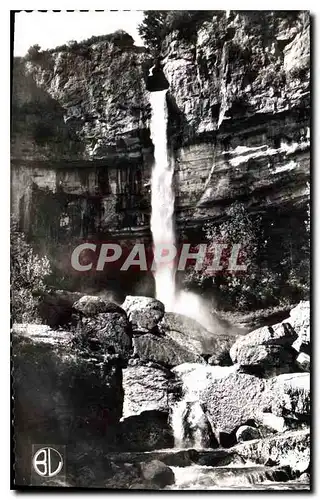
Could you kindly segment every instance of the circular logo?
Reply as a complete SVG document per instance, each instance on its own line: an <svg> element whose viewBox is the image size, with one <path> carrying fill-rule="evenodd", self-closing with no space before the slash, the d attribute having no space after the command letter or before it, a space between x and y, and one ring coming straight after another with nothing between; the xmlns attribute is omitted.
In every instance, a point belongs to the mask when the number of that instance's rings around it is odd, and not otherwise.
<svg viewBox="0 0 320 500"><path fill-rule="evenodd" d="M33 457L32 464L34 469L37 474L43 477L52 477L58 474L61 470L63 466L63 459L60 453L56 449L49 447L45 447L40 449L35 453Z"/></svg>

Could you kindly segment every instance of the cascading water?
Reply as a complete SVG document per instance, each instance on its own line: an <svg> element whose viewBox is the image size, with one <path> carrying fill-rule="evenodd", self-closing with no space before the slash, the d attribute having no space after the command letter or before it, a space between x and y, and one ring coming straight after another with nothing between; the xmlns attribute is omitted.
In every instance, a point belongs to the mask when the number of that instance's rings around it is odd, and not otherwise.
<svg viewBox="0 0 320 500"><path fill-rule="evenodd" d="M151 227L155 251L161 252L162 245L174 245L175 241L174 222L173 223L174 206L173 175L174 169L173 163L169 157L167 147L167 119L166 90L155 92L151 92L150 99L152 108L151 131L151 135L154 146L154 164L151 181L151 202L152 206ZM167 310L172 310L175 300L175 270L174 265L164 264L158 263L155 270L156 297L165 304Z"/></svg>
<svg viewBox="0 0 320 500"><path fill-rule="evenodd" d="M214 440L211 427L203 410L199 401L201 392L207 387L208 381L226 376L236 369L236 365L229 367L213 366L195 363L185 363L171 370L182 380L183 397L172 409L171 421L175 442L175 447L180 448L186 448L190 447L197 448L209 448Z"/></svg>

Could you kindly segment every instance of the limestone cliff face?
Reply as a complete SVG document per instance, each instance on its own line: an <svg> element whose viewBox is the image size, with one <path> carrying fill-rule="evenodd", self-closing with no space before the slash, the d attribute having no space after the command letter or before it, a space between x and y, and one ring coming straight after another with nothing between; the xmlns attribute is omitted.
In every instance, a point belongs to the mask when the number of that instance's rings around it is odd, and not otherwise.
<svg viewBox="0 0 320 500"><path fill-rule="evenodd" d="M123 229L148 224L144 220L144 210L149 203L149 190L144 179L149 180L152 161L152 146L149 129L150 107L145 81L146 67L150 64L146 49L135 47L132 38L124 32L118 32L105 40L90 44L72 45L38 53L30 60L17 60L14 67L13 84L13 124L12 143L13 179L13 210L21 216L24 229L37 232L37 225L44 226L38 216L44 193L46 206L42 206L42 219L45 211L54 213L51 223L54 233L58 232L81 238L91 236L100 231ZM83 219L91 219L92 223L88 225Z"/></svg>
<svg viewBox="0 0 320 500"><path fill-rule="evenodd" d="M244 202L250 210L266 212L270 209L278 213L297 214L303 222L308 199L310 118L309 84L310 20L307 12L270 12L216 11L187 38L177 30L169 32L163 40L160 61L169 84L167 96L168 108L168 135L171 154L175 162L175 180L177 227L182 233L201 228L205 219L220 220L225 215L225 209L237 200ZM16 61L13 74L12 193L13 210L20 218L22 225L36 240L62 242L85 238L150 238L150 177L153 158L153 149L149 130L151 110L146 82L149 68L154 64L147 49L134 46L132 37L122 32L88 43L74 44L35 54L32 58Z"/></svg>
<svg viewBox="0 0 320 500"><path fill-rule="evenodd" d="M176 160L176 183L178 195L177 206L181 217L190 217L194 220L222 215L225 207L236 198L245 200L250 207L259 209L270 204L279 207L301 206L306 201L306 184L309 174L309 116L310 66L309 15L304 12L249 12L231 12L214 15L211 20L203 23L191 40L182 39L178 31L170 33L164 41L162 51L164 72L169 82L169 101L172 117L169 123L170 134Z"/></svg>

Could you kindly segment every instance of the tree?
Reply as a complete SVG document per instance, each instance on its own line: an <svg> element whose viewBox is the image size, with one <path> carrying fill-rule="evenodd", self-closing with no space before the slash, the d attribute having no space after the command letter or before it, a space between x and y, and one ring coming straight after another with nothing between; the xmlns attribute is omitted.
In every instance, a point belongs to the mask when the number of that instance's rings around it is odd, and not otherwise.
<svg viewBox="0 0 320 500"><path fill-rule="evenodd" d="M47 257L39 257L34 251L27 241L25 235L18 228L18 224L15 218L11 218L11 225L10 242L11 250L10 268L11 274L11 314L13 322L37 322L40 320L37 313L37 299L34 293L46 290L45 279L51 272L50 264Z"/></svg>
<svg viewBox="0 0 320 500"><path fill-rule="evenodd" d="M142 22L138 27L138 32L141 37L145 42L147 47L151 50L154 56L158 55L161 49L162 41L165 35L166 29L166 22L168 11L161 11L151 10L149 11L144 11L144 18Z"/></svg>
<svg viewBox="0 0 320 500"><path fill-rule="evenodd" d="M35 44L28 49L27 53L26 58L31 61L36 60L39 58L40 50L41 52L41 47L37 44Z"/></svg>

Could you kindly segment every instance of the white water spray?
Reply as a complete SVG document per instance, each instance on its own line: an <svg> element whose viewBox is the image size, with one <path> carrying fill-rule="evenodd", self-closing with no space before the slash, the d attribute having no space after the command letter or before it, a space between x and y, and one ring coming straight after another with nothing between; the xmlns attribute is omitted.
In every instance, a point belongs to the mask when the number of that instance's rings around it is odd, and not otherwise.
<svg viewBox="0 0 320 500"><path fill-rule="evenodd" d="M151 225L154 247L159 250L162 245L175 245L175 238L173 218L175 197L172 185L174 166L168 155L167 144L167 119L166 90L150 93L150 99L152 108L151 131L151 136L154 146L154 164L151 181L151 202L152 206ZM175 299L175 271L174 264L162 263L157 263L155 271L156 297L165 304L166 310L173 310Z"/></svg>

